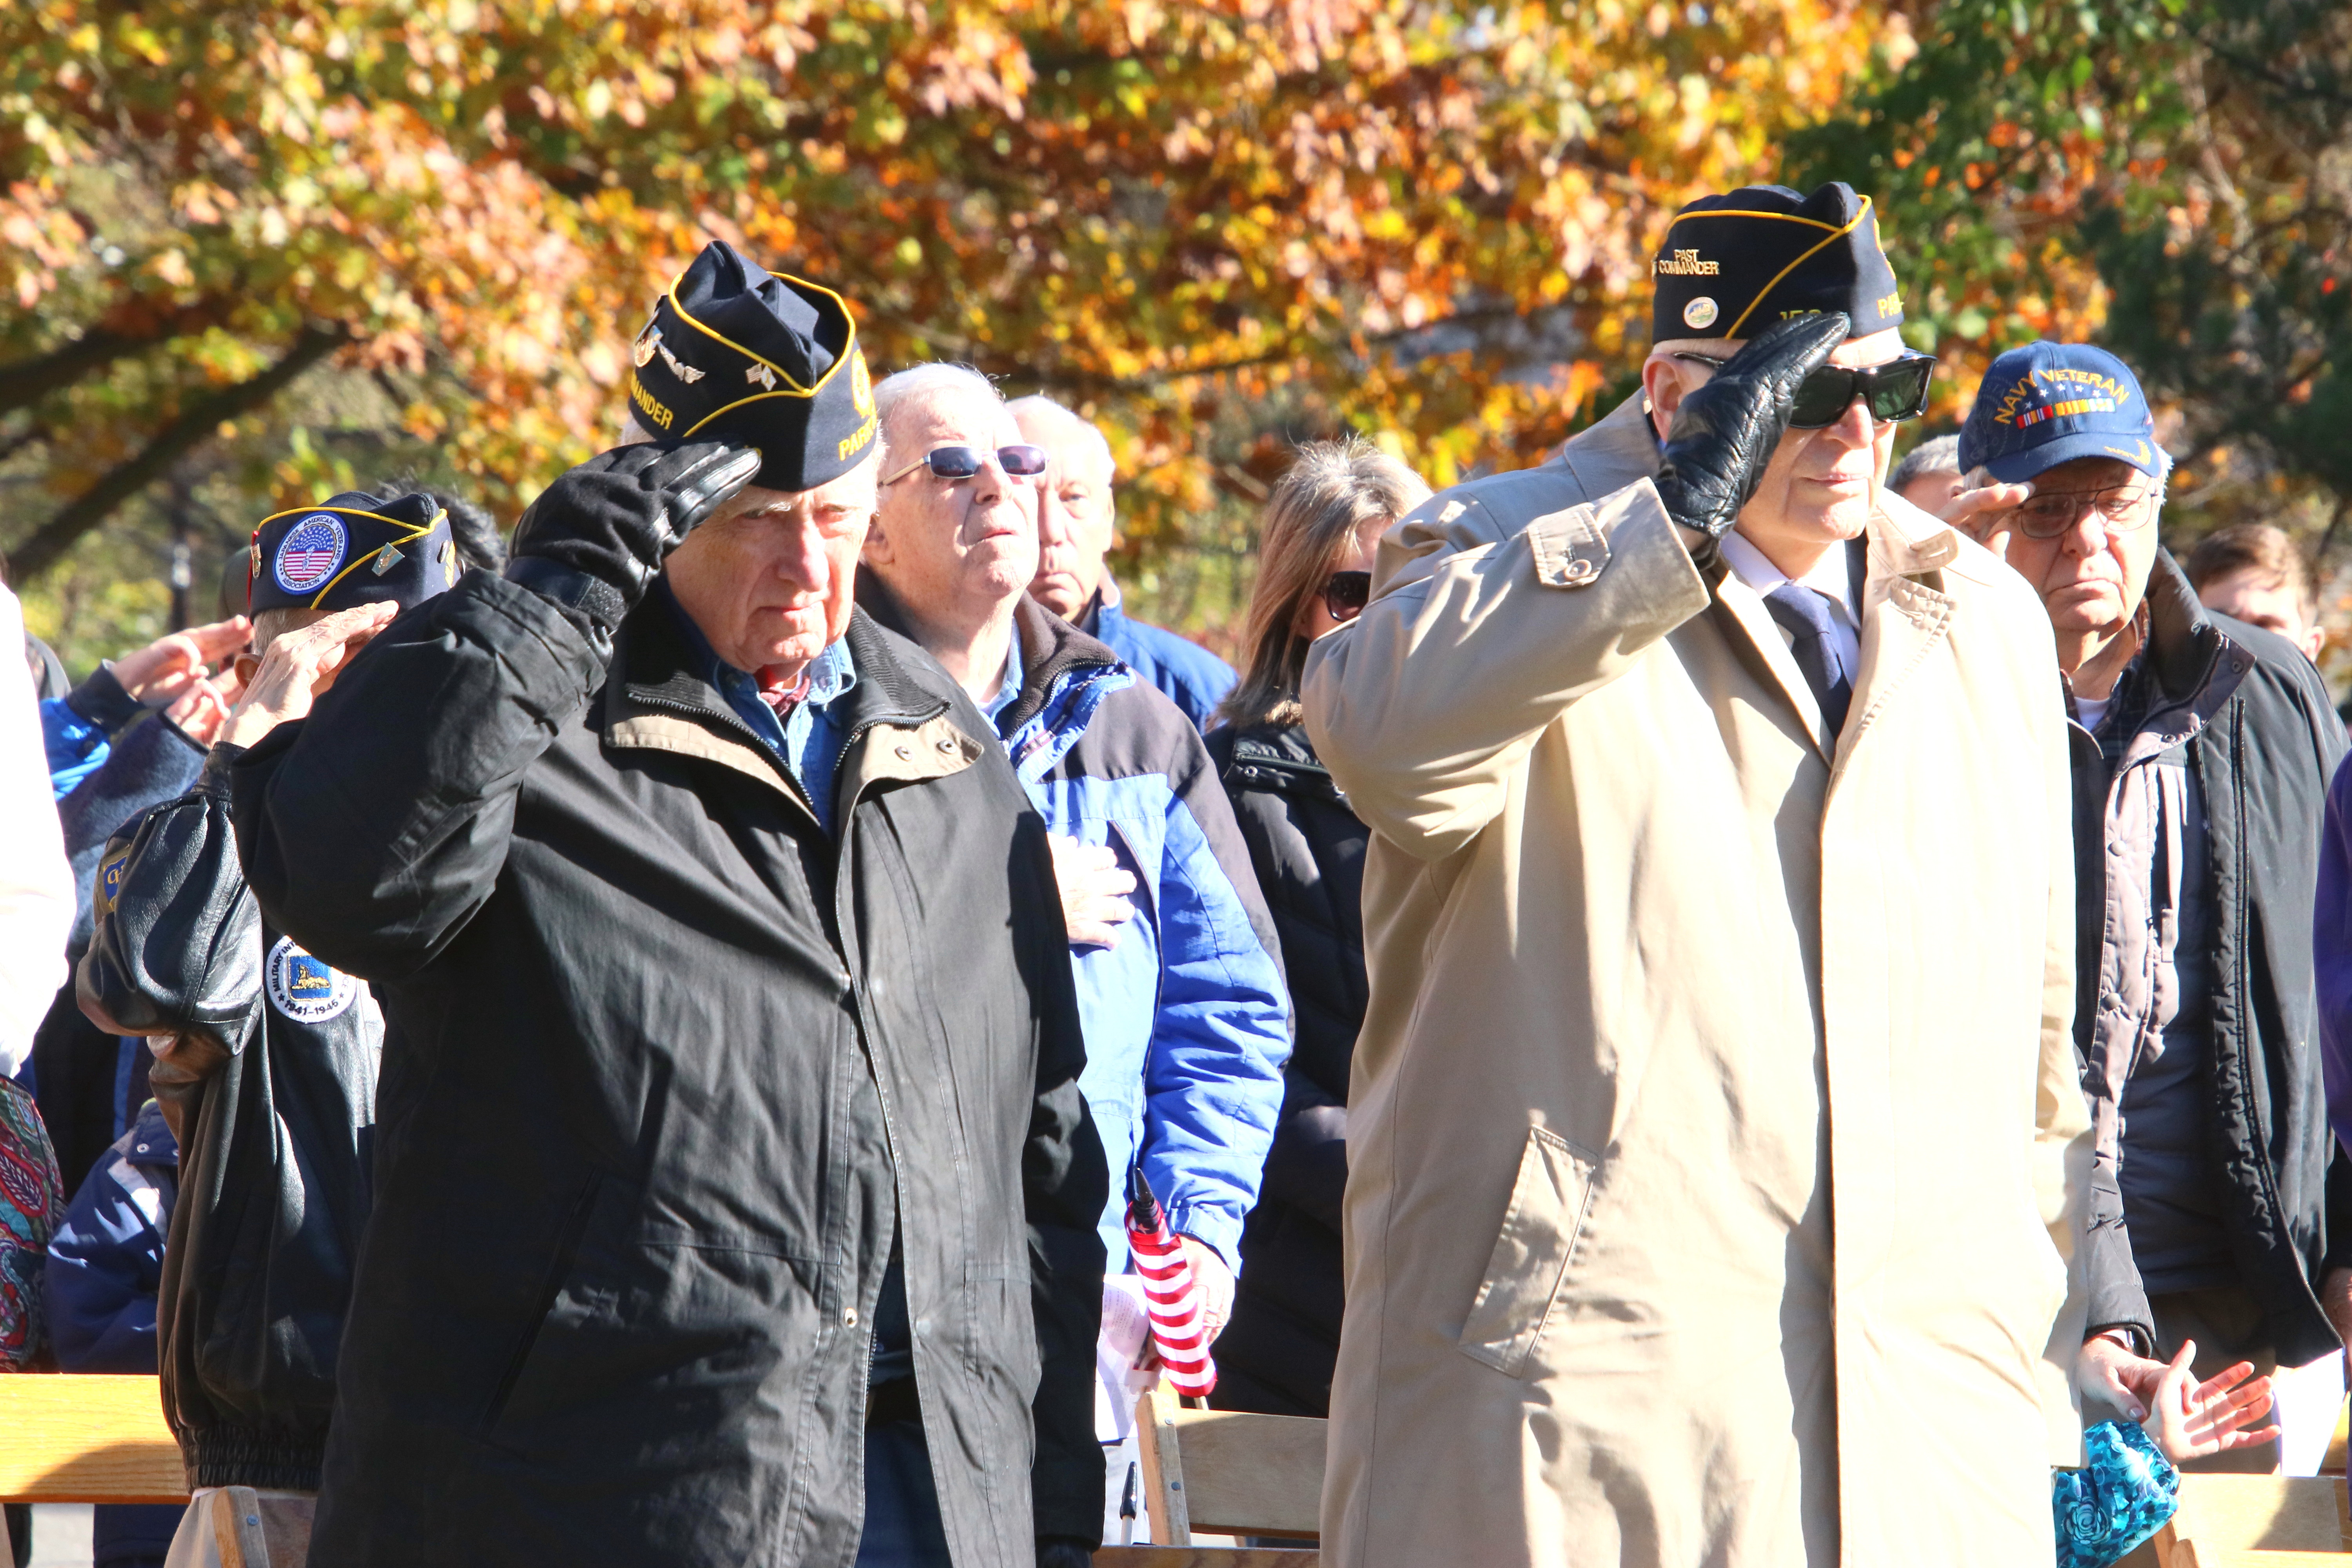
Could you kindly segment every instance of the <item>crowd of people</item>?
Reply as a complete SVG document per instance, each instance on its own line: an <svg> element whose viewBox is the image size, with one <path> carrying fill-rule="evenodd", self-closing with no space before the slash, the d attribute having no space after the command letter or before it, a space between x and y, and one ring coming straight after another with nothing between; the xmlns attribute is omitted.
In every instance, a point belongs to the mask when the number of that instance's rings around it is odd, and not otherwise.
<svg viewBox="0 0 2352 1568"><path fill-rule="evenodd" d="M2352 1310L2352 1182L2330 1110L2352 1120L2352 797L2307 568L2276 529L2224 529L2175 563L2158 528L2172 464L2132 369L2094 345L2032 342L1994 361L1959 431L1893 451L1932 394L1870 202L1834 185L1746 187L1684 207L1661 246L1642 388L1547 462L1438 492L1367 440L1305 445L1267 500L1238 669L1122 607L1113 448L1081 414L945 363L871 378L845 300L713 242L652 305L608 449L537 496L508 537L461 499L396 482L259 518L212 624L173 633L73 682L0 590L0 1370L156 1373L193 1501L100 1510L101 1568L209 1565L225 1488L249 1489L301 1523L287 1562L1070 1568L1146 1533L1136 1499L1134 1402L1156 1352L1132 1338L1137 1212L1162 1215L1217 1363L1220 1407L1328 1419L1321 1551L1336 1565L2116 1562L2163 1523L2183 1468L2314 1471L2337 1419Z"/></svg>

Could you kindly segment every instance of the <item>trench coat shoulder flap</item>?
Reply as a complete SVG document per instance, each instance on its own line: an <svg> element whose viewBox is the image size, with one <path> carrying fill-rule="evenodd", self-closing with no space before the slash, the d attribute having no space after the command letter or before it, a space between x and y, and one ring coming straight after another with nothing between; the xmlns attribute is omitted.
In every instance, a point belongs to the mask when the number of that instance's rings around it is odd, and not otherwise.
<svg viewBox="0 0 2352 1568"><path fill-rule="evenodd" d="M915 783L950 776L983 757L986 746L953 721L951 698L919 679L888 643L897 641L859 611L856 611L847 635L860 679L849 700L849 738L835 783L835 797L845 809L853 806L869 786L883 783ZM624 677L610 683L604 716L604 739L609 748L660 751L716 763L775 788L805 812L803 796L776 758L754 740L709 684L685 667L680 645L647 627L623 649Z"/></svg>

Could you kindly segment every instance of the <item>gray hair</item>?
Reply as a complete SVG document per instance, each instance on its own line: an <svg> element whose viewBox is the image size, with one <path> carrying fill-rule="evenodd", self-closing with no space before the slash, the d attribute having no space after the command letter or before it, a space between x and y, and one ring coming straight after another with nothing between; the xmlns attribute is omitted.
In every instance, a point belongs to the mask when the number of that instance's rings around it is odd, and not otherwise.
<svg viewBox="0 0 2352 1568"><path fill-rule="evenodd" d="M1885 488L1899 493L1914 481L1930 476L1948 473L1957 476L1961 471L1958 458L1959 437L1956 434L1931 438L1916 445L1897 463L1886 479Z"/></svg>
<svg viewBox="0 0 2352 1568"><path fill-rule="evenodd" d="M1116 463L1107 438L1097 425L1044 395L1032 395L1011 402L1007 406L1018 421L1025 416L1036 418L1058 430L1060 437L1097 452L1105 468L1116 475Z"/></svg>
<svg viewBox="0 0 2352 1568"><path fill-rule="evenodd" d="M948 363L929 363L896 372L874 384L874 398L882 432L887 437L900 409L914 407L942 392L956 391L982 396L1002 406L1002 395L987 376L971 366Z"/></svg>

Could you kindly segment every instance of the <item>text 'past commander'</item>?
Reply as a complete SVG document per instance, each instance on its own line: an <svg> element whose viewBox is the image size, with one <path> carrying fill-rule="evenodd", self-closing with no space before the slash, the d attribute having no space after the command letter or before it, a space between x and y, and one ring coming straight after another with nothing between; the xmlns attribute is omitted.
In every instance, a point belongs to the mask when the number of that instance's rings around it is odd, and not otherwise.
<svg viewBox="0 0 2352 1568"><path fill-rule="evenodd" d="M376 1206L358 1268L312 1560L345 1565L438 1563L591 1565L900 1563L1029 1568L1042 1538L1097 1539L1102 1477L1090 1415L1106 1175L1076 1084L1084 1055L1046 835L983 717L930 658L852 609L852 571L875 504L878 432L868 376L843 300L712 245L660 300L636 346L632 413L663 441L609 451L557 480L520 523L507 575L476 574L388 626L302 721L280 726L233 767L236 826L254 891L270 920L327 962L373 982L386 1013Z"/></svg>
<svg viewBox="0 0 2352 1568"><path fill-rule="evenodd" d="M2050 632L2032 596L1988 552L1883 489L1895 422L1923 407L1930 364L1902 348L1899 294L1867 203L1833 184L1811 194L1754 186L1684 208L1656 263L1655 342L1639 395L1538 468L1481 479L1433 497L1385 536L1368 608L1311 653L1303 694L1312 741L1372 833L1363 897L1371 999L1354 1063L1345 1234L1349 1278L1323 1519L1325 1560L1342 1568L1406 1565L2028 1563L2051 1560L2050 1462L2079 1444L2067 1379L2082 1338L2067 1286L2089 1141L2070 1036L2073 945L2067 751Z"/></svg>

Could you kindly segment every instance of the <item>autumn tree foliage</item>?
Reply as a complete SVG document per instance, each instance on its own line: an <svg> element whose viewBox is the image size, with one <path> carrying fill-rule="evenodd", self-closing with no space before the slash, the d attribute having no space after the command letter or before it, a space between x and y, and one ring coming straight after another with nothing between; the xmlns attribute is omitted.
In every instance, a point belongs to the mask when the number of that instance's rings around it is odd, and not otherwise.
<svg viewBox="0 0 2352 1568"><path fill-rule="evenodd" d="M2344 522L2352 483L2352 10L2338 0L2096 0L2035 7L1998 0L1947 0L1920 11L1916 56L1870 74L1851 108L1792 141L1798 164L1872 187L1912 249L1906 305L1944 355L1965 366L2035 335L2098 340L2135 365L2167 415L2160 432L2183 464L2175 479L2167 531L2174 540L2227 521L2282 523L2321 554L2352 541Z"/></svg>
<svg viewBox="0 0 2352 1568"><path fill-rule="evenodd" d="M223 513L251 512L396 460L465 480L505 516L612 431L627 346L652 294L710 236L835 284L857 304L875 369L950 357L1084 407L1108 426L1122 464L1130 557L1225 546L1296 437L1370 432L1444 484L1472 465L1529 462L1639 356L1648 249L1688 193L1772 174L1784 137L1834 112L1874 58L1892 67L1906 26L1864 0L1475 5L1336 0L850 0L845 5L737 0L17 1L0 16L0 446L10 454L0 534L21 580L54 566L82 536L197 472Z"/></svg>

